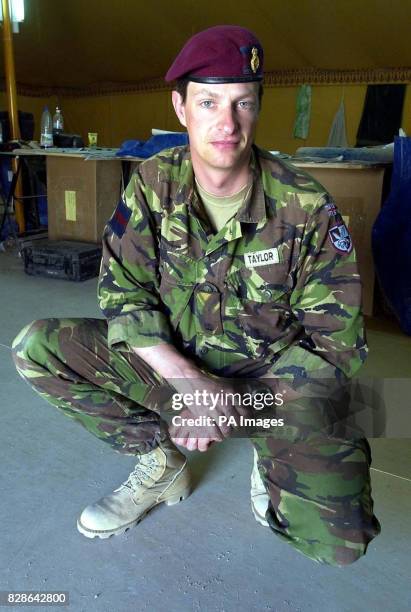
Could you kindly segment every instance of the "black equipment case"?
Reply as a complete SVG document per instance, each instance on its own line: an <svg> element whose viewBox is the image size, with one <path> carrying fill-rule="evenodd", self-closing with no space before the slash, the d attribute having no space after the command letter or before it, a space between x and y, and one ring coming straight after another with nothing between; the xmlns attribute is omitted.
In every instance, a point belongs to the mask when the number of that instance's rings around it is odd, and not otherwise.
<svg viewBox="0 0 411 612"><path fill-rule="evenodd" d="M81 242L69 241L51 241L42 239L40 240L35 240L31 243L23 245L21 252L24 263L25 272L30 275L46 276L56 278L75 281L82 281L93 277L98 276L99 272L102 250L100 245Z"/></svg>

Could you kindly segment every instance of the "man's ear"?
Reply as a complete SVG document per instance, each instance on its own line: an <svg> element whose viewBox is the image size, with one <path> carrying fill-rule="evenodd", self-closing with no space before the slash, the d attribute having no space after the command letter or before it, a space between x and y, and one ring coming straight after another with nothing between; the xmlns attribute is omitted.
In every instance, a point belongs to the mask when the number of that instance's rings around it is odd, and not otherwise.
<svg viewBox="0 0 411 612"><path fill-rule="evenodd" d="M182 97L180 93L174 90L172 92L172 103L177 116L181 124L185 127L187 127L185 116L185 106L183 102Z"/></svg>

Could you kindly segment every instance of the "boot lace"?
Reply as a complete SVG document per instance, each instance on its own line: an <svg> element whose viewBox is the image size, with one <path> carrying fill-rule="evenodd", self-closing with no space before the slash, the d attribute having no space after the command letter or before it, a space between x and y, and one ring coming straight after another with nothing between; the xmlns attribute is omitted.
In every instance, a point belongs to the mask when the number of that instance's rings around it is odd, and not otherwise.
<svg viewBox="0 0 411 612"><path fill-rule="evenodd" d="M139 461L135 466L133 470L129 475L126 481L120 486L118 490L124 488L128 488L132 490L138 486L144 485L148 478L152 476L159 464L155 457L151 456L150 457L150 453L142 456Z"/></svg>

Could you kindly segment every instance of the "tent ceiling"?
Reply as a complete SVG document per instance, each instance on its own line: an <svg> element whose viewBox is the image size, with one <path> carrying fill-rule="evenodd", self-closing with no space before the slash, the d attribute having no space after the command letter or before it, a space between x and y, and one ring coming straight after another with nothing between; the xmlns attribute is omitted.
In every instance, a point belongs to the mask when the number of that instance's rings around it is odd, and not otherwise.
<svg viewBox="0 0 411 612"><path fill-rule="evenodd" d="M64 87L82 87L105 83L132 83L164 75L176 54L189 36L211 25L232 23L249 27L258 35L265 49L267 71L304 68L343 69L411 67L411 50L409 29L411 21L411 0L264 0L173 0L55 0L25 0L26 20L20 27L20 33L14 36L16 75L18 83L35 86ZM0 77L5 73L2 62Z"/></svg>

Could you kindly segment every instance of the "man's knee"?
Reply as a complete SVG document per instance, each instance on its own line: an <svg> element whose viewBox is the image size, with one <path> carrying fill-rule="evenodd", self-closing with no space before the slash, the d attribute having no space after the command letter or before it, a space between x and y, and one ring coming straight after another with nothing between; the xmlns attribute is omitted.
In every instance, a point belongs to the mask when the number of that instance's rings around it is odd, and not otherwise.
<svg viewBox="0 0 411 612"><path fill-rule="evenodd" d="M353 548L340 546L335 548L331 555L325 560L325 564L341 567L352 564L358 560L365 555L366 550L366 546L362 546L358 548Z"/></svg>
<svg viewBox="0 0 411 612"><path fill-rule="evenodd" d="M360 519L356 512L349 513L340 511L340 520L338 520L338 510L334 508L335 515L330 522L329 517L324 516L324 510L318 512L312 512L311 503L307 508L300 498L288 498L288 505L283 501L281 514L275 511L270 503L266 517L270 527L274 533L298 551L317 563L340 567L352 564L366 554L368 544L381 532L380 524L374 515L369 516L368 513L360 513ZM346 530L344 522L347 526Z"/></svg>
<svg viewBox="0 0 411 612"><path fill-rule="evenodd" d="M33 338L37 336L44 324L44 320L35 320L23 327L14 339L12 343L12 348L13 354L20 350L24 350L25 347L31 342Z"/></svg>
<svg viewBox="0 0 411 612"><path fill-rule="evenodd" d="M19 372L24 375L24 365L33 361L40 365L41 361L41 353L44 352L44 347L47 342L47 335L46 330L49 320L35 320L24 327L17 335L13 341L12 346L12 358Z"/></svg>
<svg viewBox="0 0 411 612"><path fill-rule="evenodd" d="M366 554L367 545L363 544L347 542L347 545L324 543L314 539L316 538L307 539L300 537L293 537L290 532L293 530L288 529L288 533L280 533L275 528L274 533L279 536L299 552L313 561L317 563L337 567L341 567L352 564Z"/></svg>
<svg viewBox="0 0 411 612"><path fill-rule="evenodd" d="M347 544L346 546L340 545L322 545L319 543L305 554L318 563L338 567L342 567L353 564L355 562L365 555L366 549L366 545L351 545Z"/></svg>

